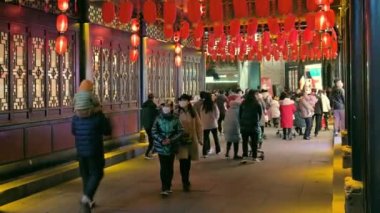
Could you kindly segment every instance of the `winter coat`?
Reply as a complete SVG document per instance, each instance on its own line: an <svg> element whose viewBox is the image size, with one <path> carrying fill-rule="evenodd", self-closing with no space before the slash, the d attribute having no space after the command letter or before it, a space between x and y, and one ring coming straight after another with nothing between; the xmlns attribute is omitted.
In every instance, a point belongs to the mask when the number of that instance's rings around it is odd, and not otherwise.
<svg viewBox="0 0 380 213"><path fill-rule="evenodd" d="M152 134L154 147L158 154L163 155L169 155L173 154L177 152L179 143L184 131L182 126L177 116L170 114L168 115L160 114L155 121L152 128ZM161 143L166 139L170 139L170 143L165 145Z"/></svg>
<svg viewBox="0 0 380 213"><path fill-rule="evenodd" d="M230 102L230 108L227 110L223 126L225 141L227 142L231 142L238 143L240 140L240 135L239 116L239 111L240 103L236 101L232 101L234 102Z"/></svg>
<svg viewBox="0 0 380 213"><path fill-rule="evenodd" d="M335 88L334 88L331 95L330 100L331 108L335 110L341 110L345 109L345 104L344 91L343 89Z"/></svg>
<svg viewBox="0 0 380 213"><path fill-rule="evenodd" d="M155 120L159 113L157 106L153 101L154 100L147 100L147 101L143 103L141 113L141 122L142 126L146 129L151 129Z"/></svg>
<svg viewBox="0 0 380 213"><path fill-rule="evenodd" d="M280 112L280 105L278 101L276 100L272 100L270 109L268 110L270 110L271 118L279 118L281 113Z"/></svg>
<svg viewBox="0 0 380 213"><path fill-rule="evenodd" d="M216 101L215 101L219 110L220 114L225 114L226 112L226 105L225 105L227 102L227 97L223 94L221 94L217 96Z"/></svg>
<svg viewBox="0 0 380 213"><path fill-rule="evenodd" d="M324 94L321 94L322 108L322 110L325 114L325 112L329 112L331 109L330 105L330 101L328 97Z"/></svg>
<svg viewBox="0 0 380 213"><path fill-rule="evenodd" d="M218 123L217 122L219 118L219 110L216 104L213 104L213 110L209 112L206 113L204 109L203 108L203 104L202 104L200 112L200 116L202 123L203 129L206 130L210 129L214 129L218 127Z"/></svg>
<svg viewBox="0 0 380 213"><path fill-rule="evenodd" d="M294 121L293 123L295 127L303 128L306 127L306 123L304 118L303 118L301 114L301 110L299 106L299 101L297 101L295 102L296 112L294 114Z"/></svg>
<svg viewBox="0 0 380 213"><path fill-rule="evenodd" d="M111 135L111 125L102 112L98 112L88 117L81 118L75 115L72 120L72 133L75 137L75 143L77 151L77 155L80 157L103 156L104 152L103 147L103 135Z"/></svg>
<svg viewBox="0 0 380 213"><path fill-rule="evenodd" d="M322 115L321 114L323 113L322 108L322 102L321 97L318 97L317 95L317 101L314 108L314 114Z"/></svg>
<svg viewBox="0 0 380 213"><path fill-rule="evenodd" d="M293 123L294 113L296 112L296 108L294 104L294 101L289 98L285 98L284 100L280 101L281 122L281 127L284 128L291 128L293 127Z"/></svg>
<svg viewBox="0 0 380 213"><path fill-rule="evenodd" d="M262 115L263 111L261 106L257 101L251 100L244 100L240 106L239 113L239 120L240 128L241 132L251 132L255 129L260 126L260 122Z"/></svg>
<svg viewBox="0 0 380 213"><path fill-rule="evenodd" d="M195 113L195 117L193 118L189 112L184 110L178 111L179 119L184 129L184 134L188 135L191 139L191 143L187 144L183 143L179 145L177 156L178 159L188 159L189 155L191 158L191 160L197 160L199 159L199 155L198 144L203 142L203 130L201 122L199 117L197 113Z"/></svg>
<svg viewBox="0 0 380 213"><path fill-rule="evenodd" d="M200 116L201 110L203 104L203 100L202 99L198 101L193 104L193 107L198 114L198 116Z"/></svg>
<svg viewBox="0 0 380 213"><path fill-rule="evenodd" d="M300 100L299 105L301 112L301 116L304 118L309 118L313 116L314 114L314 107L317 100L314 95L309 95L307 96L303 96Z"/></svg>

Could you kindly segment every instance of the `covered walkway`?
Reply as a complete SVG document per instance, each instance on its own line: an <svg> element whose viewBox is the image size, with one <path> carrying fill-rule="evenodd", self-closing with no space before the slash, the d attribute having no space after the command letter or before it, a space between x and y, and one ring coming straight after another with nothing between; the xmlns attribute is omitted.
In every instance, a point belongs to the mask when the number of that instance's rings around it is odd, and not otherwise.
<svg viewBox="0 0 380 213"><path fill-rule="evenodd" d="M97 205L94 212L156 212L221 212L294 213L328 213L332 212L333 182L332 149L332 132L323 132L316 138L306 142L299 137L292 141L284 141L275 135L274 128L266 128L268 138L263 146L266 153L265 160L259 163L249 163L241 166L238 161L226 160L223 154L204 159L194 163L191 172L192 190L189 194L182 191L178 165L176 161L172 196L166 199L160 197L159 165L158 160L145 160L141 156L136 158L106 169L105 176L95 198ZM0 211L12 213L21 212L39 213L44 212L64 213L71 212L78 212L81 193L81 183L79 178L4 206L0 207Z"/></svg>

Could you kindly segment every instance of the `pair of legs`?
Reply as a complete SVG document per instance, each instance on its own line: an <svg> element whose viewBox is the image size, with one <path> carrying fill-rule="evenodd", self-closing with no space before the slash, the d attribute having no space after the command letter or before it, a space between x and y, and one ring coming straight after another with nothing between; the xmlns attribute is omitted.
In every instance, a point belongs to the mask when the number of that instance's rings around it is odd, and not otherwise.
<svg viewBox="0 0 380 213"><path fill-rule="evenodd" d="M336 134L340 131L345 129L345 110L334 110L334 130Z"/></svg>
<svg viewBox="0 0 380 213"><path fill-rule="evenodd" d="M82 198L82 202L92 203L93 201L94 195L99 185L104 173L103 172L105 161L103 155L98 156L80 157L79 158L79 164L80 174L82 179L83 185L83 193L84 197Z"/></svg>
<svg viewBox="0 0 380 213"><path fill-rule="evenodd" d="M243 144L243 157L248 157L248 143L250 140L250 144L252 151L252 156L253 158L257 158L257 154L259 137L260 131L259 127L253 127L251 131L243 132L241 132L242 136Z"/></svg>
<svg viewBox="0 0 380 213"><path fill-rule="evenodd" d="M291 129L292 128L283 128L283 140L292 140Z"/></svg>
<svg viewBox="0 0 380 213"><path fill-rule="evenodd" d="M154 151L153 148L153 138L151 128L147 129L145 129L146 132L148 136L148 140L149 144L145 154L146 157L149 157L150 156L150 152L153 151Z"/></svg>
<svg viewBox="0 0 380 213"><path fill-rule="evenodd" d="M188 159L181 159L179 160L180 166L180 170L182 179L183 189L185 191L189 191L190 189L190 183L189 178L191 166L191 156L189 156Z"/></svg>
<svg viewBox="0 0 380 213"><path fill-rule="evenodd" d="M229 141L228 143L227 141L226 156L227 157L229 157L229 152L231 148L232 144L233 145L234 153L234 157L232 158L237 159L241 157L238 156L239 144L238 142L233 142Z"/></svg>
<svg viewBox="0 0 380 213"><path fill-rule="evenodd" d="M272 118L272 122L275 128L278 128L279 122L279 118Z"/></svg>
<svg viewBox="0 0 380 213"><path fill-rule="evenodd" d="M329 130L328 126L329 112L323 112L324 119L325 125L325 130Z"/></svg>
<svg viewBox="0 0 380 213"><path fill-rule="evenodd" d="M160 167L160 175L162 186L162 188L161 188L163 192L171 190L171 185L173 177L174 163L175 155L173 154L169 155L159 155Z"/></svg>
<svg viewBox="0 0 380 213"><path fill-rule="evenodd" d="M207 155L209 151L211 146L210 143L209 133L211 132L212 133L215 144L216 154L218 154L221 150L218 137L217 129L215 128L213 129L207 129L203 131L204 135L204 142L202 152L204 157L205 156Z"/></svg>
<svg viewBox="0 0 380 213"><path fill-rule="evenodd" d="M218 121L218 129L219 133L222 133L222 122L224 121L225 117L225 113L220 113L220 115Z"/></svg>
<svg viewBox="0 0 380 213"><path fill-rule="evenodd" d="M319 132L322 128L322 114L314 114L313 116L313 120L315 120L315 129L314 133L316 137L317 136Z"/></svg>
<svg viewBox="0 0 380 213"><path fill-rule="evenodd" d="M303 135L303 128L301 127L295 127L296 132L300 135Z"/></svg>
<svg viewBox="0 0 380 213"><path fill-rule="evenodd" d="M312 127L312 117L307 117L309 118L304 118L306 125L306 127L305 131L304 136L303 138L307 140L311 139L310 138L310 135Z"/></svg>

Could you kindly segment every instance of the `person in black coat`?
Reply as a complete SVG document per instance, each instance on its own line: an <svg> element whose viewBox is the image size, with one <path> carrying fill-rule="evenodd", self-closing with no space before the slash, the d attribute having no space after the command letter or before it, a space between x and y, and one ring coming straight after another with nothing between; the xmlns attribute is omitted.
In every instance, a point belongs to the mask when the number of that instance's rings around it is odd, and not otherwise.
<svg viewBox="0 0 380 213"><path fill-rule="evenodd" d="M153 146L152 127L155 120L159 113L159 109L158 111L157 106L154 102L154 97L153 93L148 95L148 99L147 101L143 103L142 107L141 116L141 122L148 136L149 145L146 151L145 156L146 159L152 159L152 155L151 157L150 153L152 150Z"/></svg>
<svg viewBox="0 0 380 213"><path fill-rule="evenodd" d="M258 92L251 89L247 94L245 99L240 106L239 113L239 119L240 129L242 137L243 143L243 157L248 157L248 145L249 137L251 140L252 158L257 161L257 149L260 133L261 135L260 122L262 114L262 108L261 106L255 97Z"/></svg>
<svg viewBox="0 0 380 213"><path fill-rule="evenodd" d="M72 120L72 133L75 137L75 142L79 163L80 174L83 182L83 195L81 201L82 205L86 208L91 209L94 205L93 197L103 176L103 171L105 163L103 144L103 135L111 135L111 127L109 122L101 111L86 117L79 117L75 115Z"/></svg>
<svg viewBox="0 0 380 213"><path fill-rule="evenodd" d="M320 130L321 130L322 126L322 117L323 113L322 106L322 102L320 94L318 95L316 95L317 101L316 105L315 103L314 111L313 120L315 120L315 129L314 133L315 137L317 137ZM313 95L314 95L316 91L314 90L312 91Z"/></svg>

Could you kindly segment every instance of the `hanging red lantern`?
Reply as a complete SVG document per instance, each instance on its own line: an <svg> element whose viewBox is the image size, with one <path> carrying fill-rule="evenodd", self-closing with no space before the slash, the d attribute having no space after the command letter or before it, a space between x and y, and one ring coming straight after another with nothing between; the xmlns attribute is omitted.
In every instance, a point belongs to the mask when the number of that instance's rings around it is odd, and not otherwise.
<svg viewBox="0 0 380 213"><path fill-rule="evenodd" d="M234 19L230 21L230 34L232 37L236 37L239 33L240 35L240 20L238 19Z"/></svg>
<svg viewBox="0 0 380 213"><path fill-rule="evenodd" d="M258 24L258 20L256 18L252 18L251 20L250 18L247 29L247 33L250 37L250 35L254 35L257 31Z"/></svg>
<svg viewBox="0 0 380 213"><path fill-rule="evenodd" d="M208 38L208 45L209 47L213 47L215 44L215 36L212 34L210 34Z"/></svg>
<svg viewBox="0 0 380 213"><path fill-rule="evenodd" d="M131 62L136 62L138 58L138 56L139 54L137 49L131 49L130 51L129 58Z"/></svg>
<svg viewBox="0 0 380 213"><path fill-rule="evenodd" d="M213 6L209 7L210 13L210 18L212 22L223 22L223 17L224 19L223 12L223 5L222 0L210 0L208 4Z"/></svg>
<svg viewBox="0 0 380 213"><path fill-rule="evenodd" d="M245 0L233 0L234 14L236 19L237 18L244 18L248 16L248 10L247 1Z"/></svg>
<svg viewBox="0 0 380 213"><path fill-rule="evenodd" d="M190 26L188 22L186 21L182 21L181 24L180 33L180 37L185 40L186 39L189 37L190 30Z"/></svg>
<svg viewBox="0 0 380 213"><path fill-rule="evenodd" d="M164 20L165 24L174 24L174 23L176 19L176 8L175 1L173 0L166 0L168 1L164 2Z"/></svg>
<svg viewBox="0 0 380 213"><path fill-rule="evenodd" d="M60 55L64 54L67 50L68 42L66 37L62 35L56 38L55 48L56 52Z"/></svg>
<svg viewBox="0 0 380 213"><path fill-rule="evenodd" d="M65 12L69 7L69 0L58 0L58 8L61 12Z"/></svg>
<svg viewBox="0 0 380 213"><path fill-rule="evenodd" d="M316 13L315 20L315 29L321 31L326 30L328 27L328 19L326 13L324 11L320 11Z"/></svg>
<svg viewBox="0 0 380 213"><path fill-rule="evenodd" d="M289 33L288 43L289 42L291 44L297 44L298 40L298 31L294 29Z"/></svg>
<svg viewBox="0 0 380 213"><path fill-rule="evenodd" d="M235 55L236 50L235 47L234 43L230 42L229 46L228 47L228 51L230 55Z"/></svg>
<svg viewBox="0 0 380 213"><path fill-rule="evenodd" d="M156 21L157 17L157 10L155 2L152 0L147 0L144 4L143 9L143 13L144 19L148 24L152 24Z"/></svg>
<svg viewBox="0 0 380 213"><path fill-rule="evenodd" d="M311 45L315 48L319 48L320 47L321 39L320 35L317 33L314 35L313 41L313 45Z"/></svg>
<svg viewBox="0 0 380 213"><path fill-rule="evenodd" d="M216 38L220 38L224 32L224 28L223 24L219 22L215 22L213 26L213 31L214 35Z"/></svg>
<svg viewBox="0 0 380 213"><path fill-rule="evenodd" d="M325 13L327 17L328 22L327 26L328 28L332 28L335 24L335 12L333 10L329 10L325 12Z"/></svg>
<svg viewBox="0 0 380 213"><path fill-rule="evenodd" d="M132 34L130 41L131 39L131 45L134 47L138 47L140 43L140 37L135 33L136 34Z"/></svg>
<svg viewBox="0 0 380 213"><path fill-rule="evenodd" d="M314 0L316 5L322 5L329 4L329 1L331 0Z"/></svg>
<svg viewBox="0 0 380 213"><path fill-rule="evenodd" d="M193 23L198 23L201 19L201 5L198 0L188 0L187 4L188 14L188 19Z"/></svg>
<svg viewBox="0 0 380 213"><path fill-rule="evenodd" d="M181 46L178 42L175 46L175 50L174 48L176 54L180 54L182 50Z"/></svg>
<svg viewBox="0 0 380 213"><path fill-rule="evenodd" d="M285 45L286 40L284 36L282 34L278 36L277 39L277 46L280 50L284 49L286 44Z"/></svg>
<svg viewBox="0 0 380 213"><path fill-rule="evenodd" d="M330 10L330 4L327 4L322 6L322 10L326 11Z"/></svg>
<svg viewBox="0 0 380 213"><path fill-rule="evenodd" d="M314 31L310 30L311 29L306 28L303 33L303 43L309 44L310 43L313 41L314 33Z"/></svg>
<svg viewBox="0 0 380 213"><path fill-rule="evenodd" d="M311 30L314 30L315 28L315 14L313 13L308 13L307 15L306 13L306 18L307 28Z"/></svg>
<svg viewBox="0 0 380 213"><path fill-rule="evenodd" d="M58 16L56 22L56 27L58 32L63 33L67 31L68 25L68 19L66 15L62 14Z"/></svg>
<svg viewBox="0 0 380 213"><path fill-rule="evenodd" d="M164 31L164 35L166 39L170 39L172 38L174 33L173 26L169 24L165 24Z"/></svg>
<svg viewBox="0 0 380 213"><path fill-rule="evenodd" d="M278 18L269 18L268 21L268 25L270 33L274 35L274 34L278 34L280 31L279 25L277 19Z"/></svg>
<svg viewBox="0 0 380 213"><path fill-rule="evenodd" d="M294 29L295 29L295 23L296 17L293 15L289 15L285 18L284 23L284 28L285 32L289 32Z"/></svg>
<svg viewBox="0 0 380 213"><path fill-rule="evenodd" d="M292 13L293 9L293 0L278 0L278 12L282 15L286 15L290 13Z"/></svg>
<svg viewBox="0 0 380 213"><path fill-rule="evenodd" d="M271 60L271 56L272 55L268 54L265 56L266 61L270 61Z"/></svg>
<svg viewBox="0 0 380 213"><path fill-rule="evenodd" d="M276 51L273 53L273 57L275 61L279 61L280 57L280 55L278 51Z"/></svg>
<svg viewBox="0 0 380 213"><path fill-rule="evenodd" d="M138 19L134 18L136 19L132 19L131 22L131 28L132 32L138 32L140 28L140 24Z"/></svg>
<svg viewBox="0 0 380 213"><path fill-rule="evenodd" d="M307 10L312 12L317 10L318 9L318 5L316 3L315 5L315 0L306 0L306 4Z"/></svg>
<svg viewBox="0 0 380 213"><path fill-rule="evenodd" d="M119 19L122 24L126 24L131 20L133 11L133 3L129 1L123 1L125 2L121 2L119 8Z"/></svg>
<svg viewBox="0 0 380 213"><path fill-rule="evenodd" d="M175 55L175 65L178 67L180 67L182 62L182 60L181 56L177 55L176 57Z"/></svg>
<svg viewBox="0 0 380 213"><path fill-rule="evenodd" d="M174 42L179 42L179 41L181 37L181 35L179 31L175 31L177 32L174 32L173 39Z"/></svg>
<svg viewBox="0 0 380 213"><path fill-rule="evenodd" d="M261 17L268 17L270 14L270 4L269 0L256 0L255 3L255 8L256 16Z"/></svg>
<svg viewBox="0 0 380 213"><path fill-rule="evenodd" d="M261 52L257 52L257 59L258 61L262 61L263 56Z"/></svg>
<svg viewBox="0 0 380 213"><path fill-rule="evenodd" d="M115 7L113 3L114 2L108 1L106 2L104 2L102 6L102 17L104 22L106 23L110 23L114 20L115 14Z"/></svg>
<svg viewBox="0 0 380 213"><path fill-rule="evenodd" d="M322 38L322 47L325 48L329 48L331 45L332 41L331 37L329 33L323 33Z"/></svg>
<svg viewBox="0 0 380 213"><path fill-rule="evenodd" d="M203 24L201 21L200 24L199 22L194 30L194 37L197 38L202 38L204 33L204 29Z"/></svg>
<svg viewBox="0 0 380 213"><path fill-rule="evenodd" d="M270 35L268 31L265 31L262 35L262 45L264 48L268 48L271 44Z"/></svg>

